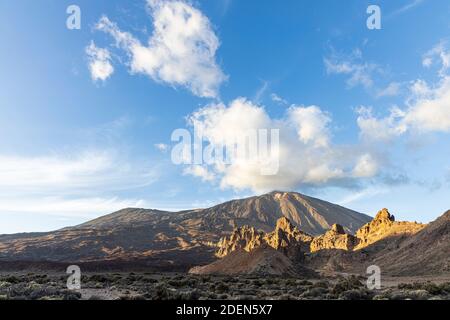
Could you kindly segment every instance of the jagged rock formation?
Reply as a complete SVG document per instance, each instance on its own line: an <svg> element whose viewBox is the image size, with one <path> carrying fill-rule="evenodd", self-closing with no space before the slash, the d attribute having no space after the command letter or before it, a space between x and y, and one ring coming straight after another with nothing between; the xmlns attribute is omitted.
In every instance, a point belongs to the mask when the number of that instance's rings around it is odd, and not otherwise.
<svg viewBox="0 0 450 320"><path fill-rule="evenodd" d="M414 222L399 222L395 221L395 217L389 213L388 209L384 208L378 212L375 218L370 222L361 227L356 233L356 237L360 240L355 249L361 249L388 237L396 237L404 235L412 235L423 229L426 225Z"/></svg>
<svg viewBox="0 0 450 320"><path fill-rule="evenodd" d="M413 222L399 222L395 221L395 217L389 213L388 209L382 209L377 214L374 219L357 230L356 236L346 234L344 229L342 226L335 224L332 228L323 235L314 238L314 239L311 243L311 252L315 252L326 249L338 249L348 251L352 251L365 248L382 240L388 238L392 238L415 234L424 228L426 225Z"/></svg>
<svg viewBox="0 0 450 320"><path fill-rule="evenodd" d="M323 250L336 250L353 251L365 248L386 238L412 235L423 229L425 225L414 222L397 222L387 209L381 209L373 220L357 230L356 236L346 233L344 227L338 224L334 224L331 229L321 235L314 237L300 231L292 225L288 218L284 217L278 220L274 231L267 233L260 231L256 231L254 227L245 226L235 229L233 233L228 237L222 238L217 245L218 249L216 253L217 257L222 258L239 249L249 252L263 245L267 245L277 250L283 250L286 252L296 253L292 248L296 247L296 251L309 252L314 253Z"/></svg>
<svg viewBox="0 0 450 320"><path fill-rule="evenodd" d="M261 231L256 231L254 227L245 226L235 229L229 237L224 237L218 242L216 256L220 258L224 257L230 254L230 253L241 249L247 252L249 252L263 245L267 245L276 250L292 250L295 246L299 250L306 247L313 238L309 235L303 232L299 231L297 227L293 226L291 222L285 217L278 219L275 230L269 233L265 233Z"/></svg>
<svg viewBox="0 0 450 320"><path fill-rule="evenodd" d="M230 252L212 264L192 269L191 273L204 274L237 274L241 273L286 274L291 275L304 273L308 270L314 270L332 275L336 272L365 273L367 266L375 264L381 267L383 274L408 276L419 275L450 274L450 211L429 225L407 222L397 222L387 209L382 209L371 222L361 228L355 236L346 233L343 227L336 224L323 235L311 238L292 227L288 219L284 218L279 220L275 231L265 234L261 232L250 232L258 241L243 242L244 247L251 248L247 251L240 248ZM309 244L309 249L300 251L303 255L294 256L290 254L290 248L298 248L300 244ZM303 271L299 272L298 266L303 266Z"/></svg>
<svg viewBox="0 0 450 320"><path fill-rule="evenodd" d="M264 236L264 240L268 245L277 250L293 246L302 245L308 243L312 241L312 237L309 235L297 229L297 227L293 226L289 219L285 217L283 217L278 220L274 231L269 233Z"/></svg>
<svg viewBox="0 0 450 320"><path fill-rule="evenodd" d="M342 226L335 224L332 228L323 235L314 238L310 245L310 251L313 252L326 249L339 249L348 251L354 249L359 242L358 238L352 235L346 233Z"/></svg>
<svg viewBox="0 0 450 320"><path fill-rule="evenodd" d="M234 230L230 236L222 238L217 245L218 249L215 255L220 258L225 256L229 254L234 251L243 250L249 252L264 243L264 232L256 231L254 227L243 226Z"/></svg>

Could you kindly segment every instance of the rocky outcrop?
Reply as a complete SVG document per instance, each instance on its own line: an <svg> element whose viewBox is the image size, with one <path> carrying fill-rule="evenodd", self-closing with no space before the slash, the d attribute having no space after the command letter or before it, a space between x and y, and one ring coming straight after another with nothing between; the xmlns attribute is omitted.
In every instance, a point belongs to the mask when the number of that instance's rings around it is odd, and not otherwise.
<svg viewBox="0 0 450 320"><path fill-rule="evenodd" d="M229 237L222 238L217 245L216 256L220 258L224 257L237 250L242 250L249 252L263 245L267 245L277 250L292 254L299 251L312 253L323 250L336 250L353 251L361 249L389 237L397 238L396 237L415 234L424 228L424 224L413 222L397 222L387 209L381 209L373 220L357 230L356 235L348 234L343 226L339 224L334 224L330 230L319 236L313 237L301 231L291 223L289 219L285 217L278 219L274 231L267 233L259 231L252 227L246 226L235 229Z"/></svg>
<svg viewBox="0 0 450 320"><path fill-rule="evenodd" d="M259 232L249 227L243 227L235 230L234 234L219 243L221 245L227 244L227 250L218 251L226 255L211 264L191 269L190 273L203 274L258 274L281 275L303 275L312 270L320 271L325 274L332 274L336 272L357 273L365 273L368 266L374 264L380 266L386 274L394 275L449 274L450 270L450 211L429 225L420 224L415 222L401 222L395 221L395 217L386 209L381 209L372 221L359 229L355 235L348 234L342 225L335 224L324 234L313 238L294 227L286 217L278 220L274 231L267 233ZM292 251L302 253L296 256L291 255Z"/></svg>
<svg viewBox="0 0 450 320"><path fill-rule="evenodd" d="M379 211L374 219L360 228L356 233L356 237L360 240L355 249L361 249L381 240L388 237L396 237L406 235L411 235L415 234L424 228L426 225L415 222L399 222L395 221L395 218L386 208Z"/></svg>
<svg viewBox="0 0 450 320"><path fill-rule="evenodd" d="M394 275L410 276L411 275L438 275L438 274L450 276L450 211L448 211L440 217L426 226L414 235L406 237L397 243L395 250L382 250L373 261L377 264L385 271Z"/></svg>
<svg viewBox="0 0 450 320"><path fill-rule="evenodd" d="M283 217L278 220L274 231L266 234L264 237L264 240L268 245L277 250L279 250L293 246L302 245L311 242L313 238L309 235L305 233L298 230L298 228L293 226L287 217Z"/></svg>
<svg viewBox="0 0 450 320"><path fill-rule="evenodd" d="M215 255L220 258L229 255L230 253L241 249L247 252L249 252L258 247L264 242L264 232L256 231L254 227L242 226L242 227L235 229L229 237L225 237L220 240L217 245L218 248Z"/></svg>
<svg viewBox="0 0 450 320"><path fill-rule="evenodd" d="M259 247L266 245L276 250L285 251L290 251L294 248L299 250L308 248L313 238L309 235L301 231L296 227L292 225L290 221L285 216L277 220L275 230L269 233L265 233L260 231L256 231L254 227L245 226L235 229L229 237L224 237L218 242L217 247L216 256L220 258L224 257L235 251L242 249L247 252L250 252Z"/></svg>
<svg viewBox="0 0 450 320"><path fill-rule="evenodd" d="M344 228L340 225L334 224L331 229L324 234L313 239L310 245L310 251L314 252L325 249L339 249L349 251L354 249L359 242L358 238L352 235L345 233Z"/></svg>
<svg viewBox="0 0 450 320"><path fill-rule="evenodd" d="M382 209L377 214L373 220L363 226L357 231L355 236L346 233L343 227L337 224L333 225L331 229L324 234L314 238L310 246L311 253L326 249L339 249L347 251L352 251L361 249L387 238L397 238L402 236L415 234L424 228L424 224L413 222L399 222L395 221L395 217L386 209Z"/></svg>

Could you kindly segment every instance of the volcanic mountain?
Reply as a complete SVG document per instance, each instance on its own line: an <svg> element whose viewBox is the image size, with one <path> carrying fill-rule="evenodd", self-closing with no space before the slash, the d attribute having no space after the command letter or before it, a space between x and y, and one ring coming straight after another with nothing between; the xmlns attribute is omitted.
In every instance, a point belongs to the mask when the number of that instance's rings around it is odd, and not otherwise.
<svg viewBox="0 0 450 320"><path fill-rule="evenodd" d="M276 191L265 195L230 201L210 208L173 212L145 209L124 209L77 226L61 229L54 232L7 235L0 235L0 262L21 261L30 262L45 261L50 262L93 263L105 262L112 263L128 261L141 262L148 267L155 266L166 269L171 266L182 270L191 266L211 262L214 258L215 244L220 238L229 234L237 227L248 225L258 230L268 232L274 229L279 218L286 217L301 231L311 235L322 234L334 224L338 223L350 234L372 219L368 216L331 203L297 193Z"/></svg>

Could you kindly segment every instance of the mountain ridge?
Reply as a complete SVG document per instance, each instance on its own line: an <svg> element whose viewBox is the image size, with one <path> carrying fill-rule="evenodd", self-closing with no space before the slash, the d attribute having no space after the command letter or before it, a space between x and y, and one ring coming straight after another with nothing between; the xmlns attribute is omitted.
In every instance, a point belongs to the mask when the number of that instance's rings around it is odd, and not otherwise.
<svg viewBox="0 0 450 320"><path fill-rule="evenodd" d="M234 228L244 225L250 225L259 230L268 231L274 228L278 219L282 217L293 219L293 225L306 233L319 234L335 223L340 223L348 232L353 232L365 223L370 221L370 217L352 210L318 199L309 197L298 193L280 192L276 191L264 195L232 200L208 208L171 212L153 209L123 209L72 227L63 228L52 232L11 235L0 237L0 260L7 261L16 260L25 261L82 262L145 259L157 261L188 262L195 264L200 261L212 260L214 256L214 243L232 232ZM198 261L194 258L199 255Z"/></svg>

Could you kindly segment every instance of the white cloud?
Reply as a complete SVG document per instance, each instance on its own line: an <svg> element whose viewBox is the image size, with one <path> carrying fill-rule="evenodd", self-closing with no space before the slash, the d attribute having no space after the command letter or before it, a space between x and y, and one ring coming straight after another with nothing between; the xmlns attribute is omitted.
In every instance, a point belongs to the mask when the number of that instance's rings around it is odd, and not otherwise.
<svg viewBox="0 0 450 320"><path fill-rule="evenodd" d="M38 219L40 215L49 215L84 218L90 218L109 213L127 207L141 207L145 205L144 200L124 198L120 195L127 190L142 188L156 182L157 176L155 169L146 164L140 163L133 164L124 159L117 156L115 152L109 151L91 150L72 155L62 154L55 154L40 156L34 156L0 155L0 213L8 214L33 213Z"/></svg>
<svg viewBox="0 0 450 320"><path fill-rule="evenodd" d="M412 82L412 85L410 86L410 90L414 98L415 97L423 97L430 96L432 92L428 85L424 80L419 79L417 80Z"/></svg>
<svg viewBox="0 0 450 320"><path fill-rule="evenodd" d="M62 197L15 198L2 199L0 203L0 212L5 213L23 214L30 213L38 215L42 214L60 217L73 217L87 219L131 207L138 208L146 207L147 203L143 200L127 199L121 199L117 197L105 198L79 198L69 199Z"/></svg>
<svg viewBox="0 0 450 320"><path fill-rule="evenodd" d="M328 126L331 121L329 115L323 112L319 107L315 106L304 107L302 106L292 106L288 111L288 117L297 129L299 140L306 144L313 143L317 146L322 147L327 147L329 143L329 135Z"/></svg>
<svg viewBox="0 0 450 320"><path fill-rule="evenodd" d="M162 152L167 152L167 151L169 147L167 144L162 143L158 143L154 145L156 149Z"/></svg>
<svg viewBox="0 0 450 320"><path fill-rule="evenodd" d="M111 63L111 57L110 52L106 49L102 48L98 48L92 40L90 44L86 49L86 53L88 57L88 61L89 69L91 74L91 78L95 81L101 80L104 81L110 77L114 73L114 68Z"/></svg>
<svg viewBox="0 0 450 320"><path fill-rule="evenodd" d="M353 192L349 195L340 200L336 200L336 204L343 206L347 206L357 201L359 201L363 199L371 198L380 194L384 194L389 192L389 189L385 187L381 188L378 188L370 187L368 188L357 192Z"/></svg>
<svg viewBox="0 0 450 320"><path fill-rule="evenodd" d="M391 139L404 133L405 129L403 125L401 127L399 119L404 118L404 113L400 109L396 108L392 108L388 117L382 118L378 118L373 115L372 108L362 106L357 109L358 116L357 123L360 129L360 134L362 138L370 140L382 140L386 141Z"/></svg>
<svg viewBox="0 0 450 320"><path fill-rule="evenodd" d="M373 158L370 154L364 154L359 158L353 171L353 176L359 178L373 177L378 171L378 163Z"/></svg>
<svg viewBox="0 0 450 320"><path fill-rule="evenodd" d="M432 88L430 92L427 92L417 98L406 112L401 124L403 124L417 131L424 132L438 131L443 132L450 132L450 77L444 77L436 87Z"/></svg>
<svg viewBox="0 0 450 320"><path fill-rule="evenodd" d="M390 97L395 96L399 94L401 88L401 84L397 82L391 82L387 87L378 91L377 96L378 97Z"/></svg>
<svg viewBox="0 0 450 320"><path fill-rule="evenodd" d="M375 64L362 61L362 54L360 50L356 49L349 55L339 55L334 53L329 57L324 58L324 63L328 74L343 74L349 76L346 82L348 87L351 88L360 85L367 89L372 87L374 83L373 76L374 72L380 72L379 66Z"/></svg>
<svg viewBox="0 0 450 320"><path fill-rule="evenodd" d="M133 188L153 183L156 174L150 168L135 168L115 156L113 152L103 151L86 151L75 155L56 155L31 157L0 155L0 190L2 194L14 192L37 194L56 194L81 192L98 188L109 190L120 190L124 188Z"/></svg>
<svg viewBox="0 0 450 320"><path fill-rule="evenodd" d="M393 16L404 13L405 12L412 9L421 4L424 0L411 0L410 2L391 13L389 16Z"/></svg>
<svg viewBox="0 0 450 320"><path fill-rule="evenodd" d="M389 115L383 118L377 118L372 115L371 109L364 108L358 109L359 115L357 121L361 131L362 136L370 139L381 140L387 140L405 133L409 132L417 134L431 132L450 132L450 77L443 77L436 86L432 87L422 80L414 81L411 87L411 96L406 103L407 107L403 109L397 108L392 108Z"/></svg>
<svg viewBox="0 0 450 320"><path fill-rule="evenodd" d="M273 101L282 105L286 105L288 104L287 100L286 100L275 93L272 93L271 96L272 101Z"/></svg>
<svg viewBox="0 0 450 320"><path fill-rule="evenodd" d="M202 181L214 181L215 179L215 175L208 170L207 167L199 165L191 165L193 166L186 167L183 172L183 174L187 175L191 175L195 177L198 177L202 179Z"/></svg>
<svg viewBox="0 0 450 320"><path fill-rule="evenodd" d="M263 80L261 85L256 92L256 93L253 100L256 103L261 103L262 98L263 98L266 93L266 92L269 88L269 82L264 80Z"/></svg>
<svg viewBox="0 0 450 320"><path fill-rule="evenodd" d="M220 182L221 188L246 189L261 192L277 189L292 189L303 185L316 186L344 184L355 177L354 171L358 172L365 177L376 174L374 167L370 167L368 163L373 159L366 158L365 168L359 157L366 154L355 147L351 153L345 146L337 146L332 144L329 126L331 119L330 115L324 112L318 106L292 106L281 119L271 118L263 108L244 98L238 98L227 106L223 104L212 104L193 113L189 118L189 123L202 133L204 139L214 148L228 145L230 140L234 143L247 134L249 130L272 129L279 129L279 168L278 173L274 175L262 175L258 162L251 158L235 156L231 162L225 165L222 161L218 161L196 168L194 175L200 176L204 181L206 176L211 182L213 177ZM278 156L271 153L268 158Z"/></svg>
<svg viewBox="0 0 450 320"><path fill-rule="evenodd" d="M424 56L423 63L424 67L429 67L433 64L439 64L440 68L438 72L439 79L435 84L431 84L421 79L413 80L409 89L411 95L406 99L404 108L395 107L391 109L389 115L383 118L374 117L370 108L361 108L357 110L359 115L357 121L361 131L361 136L369 139L380 140L387 140L399 136L408 132L415 134L434 132L450 132L450 77L447 73L450 66L450 52L445 50L444 42L441 42Z"/></svg>
<svg viewBox="0 0 450 320"><path fill-rule="evenodd" d="M440 64L441 68L439 71L440 76L445 76L446 72L450 67L450 52L446 48L446 42L442 41L430 50L423 56L422 63L423 67L429 68L435 64Z"/></svg>
<svg viewBox="0 0 450 320"><path fill-rule="evenodd" d="M156 81L187 88L200 97L216 97L221 83L227 79L215 61L216 52L219 46L219 40L215 34L208 18L200 11L184 1L174 1L148 0L149 11L153 21L153 33L145 46L130 33L121 31L116 24L112 22L106 17L102 17L97 25L97 29L110 34L115 40L117 45L126 51L130 59L130 69L132 73L141 73L149 76Z"/></svg>

